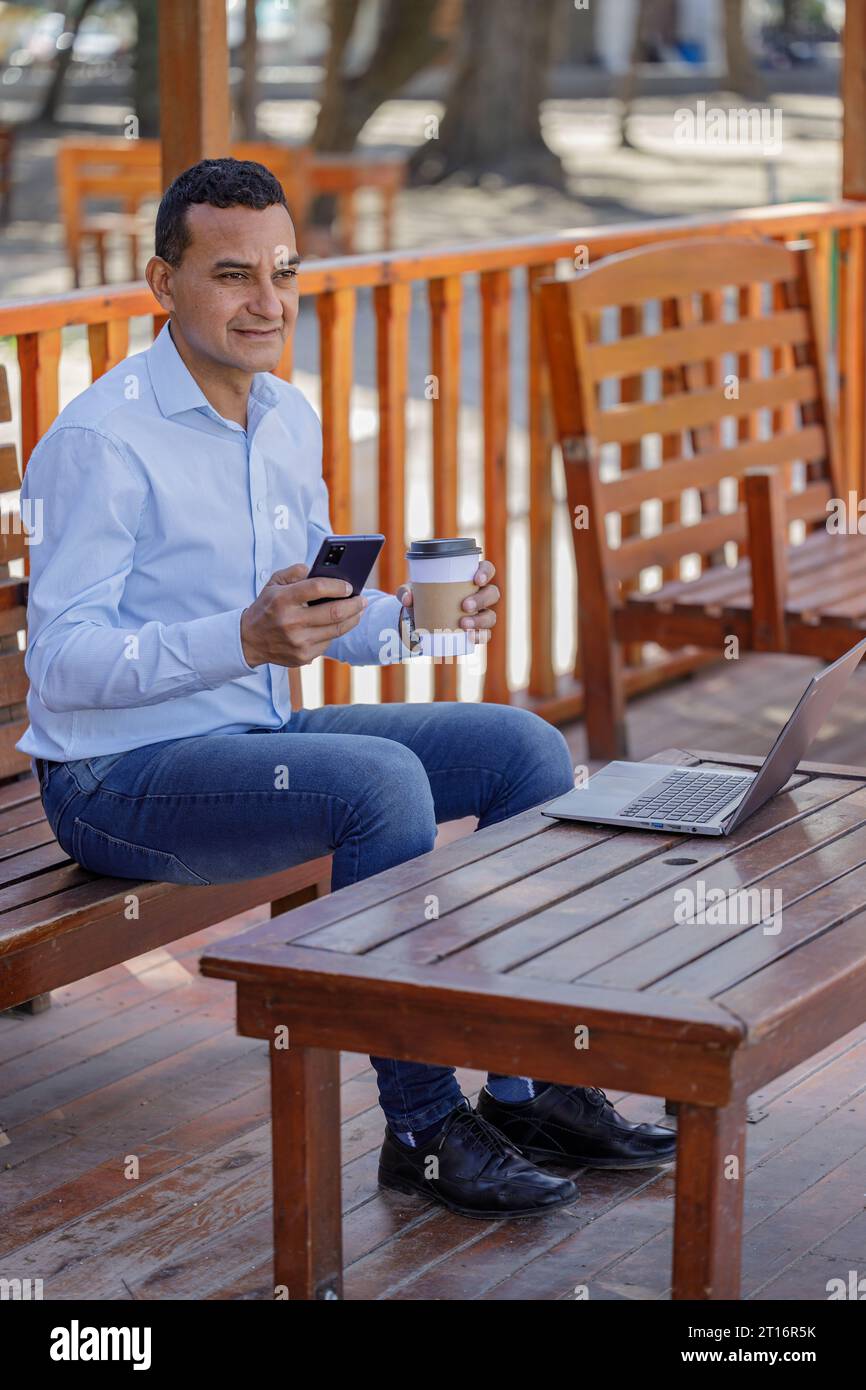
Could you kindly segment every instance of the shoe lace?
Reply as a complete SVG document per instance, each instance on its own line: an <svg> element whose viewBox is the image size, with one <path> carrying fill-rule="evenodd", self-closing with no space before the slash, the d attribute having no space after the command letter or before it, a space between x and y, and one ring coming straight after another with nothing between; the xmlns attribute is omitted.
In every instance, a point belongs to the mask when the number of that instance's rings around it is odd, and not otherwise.
<svg viewBox="0 0 866 1390"><path fill-rule="evenodd" d="M492 1155L501 1156L509 1156L513 1154L513 1148L497 1128L481 1116L469 1108L458 1108L452 1113L442 1131L442 1138L458 1125L465 1129L467 1146L482 1150Z"/></svg>
<svg viewBox="0 0 866 1390"><path fill-rule="evenodd" d="M584 1099L593 1108L602 1109L606 1106L612 1106L612 1104L604 1091L597 1087L583 1087L562 1085L559 1088L563 1095L572 1097L578 1103Z"/></svg>

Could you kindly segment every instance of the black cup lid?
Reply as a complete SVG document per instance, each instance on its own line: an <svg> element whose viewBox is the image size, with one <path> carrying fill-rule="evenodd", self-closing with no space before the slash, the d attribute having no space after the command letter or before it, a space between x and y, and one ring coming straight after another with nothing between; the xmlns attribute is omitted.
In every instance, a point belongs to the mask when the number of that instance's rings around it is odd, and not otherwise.
<svg viewBox="0 0 866 1390"><path fill-rule="evenodd" d="M424 540L412 541L406 553L407 558L438 558L460 556L474 554L480 555L481 551L474 538L462 537L455 538L435 538Z"/></svg>

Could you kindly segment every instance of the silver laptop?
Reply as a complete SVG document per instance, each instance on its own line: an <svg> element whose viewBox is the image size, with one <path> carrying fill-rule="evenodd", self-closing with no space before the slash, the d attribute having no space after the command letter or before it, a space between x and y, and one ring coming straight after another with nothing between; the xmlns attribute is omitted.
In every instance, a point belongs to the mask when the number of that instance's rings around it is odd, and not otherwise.
<svg viewBox="0 0 866 1390"><path fill-rule="evenodd" d="M785 785L817 733L866 650L866 638L811 680L757 773L620 761L612 762L586 782L543 806L542 813L550 817L626 827L718 836L729 834Z"/></svg>

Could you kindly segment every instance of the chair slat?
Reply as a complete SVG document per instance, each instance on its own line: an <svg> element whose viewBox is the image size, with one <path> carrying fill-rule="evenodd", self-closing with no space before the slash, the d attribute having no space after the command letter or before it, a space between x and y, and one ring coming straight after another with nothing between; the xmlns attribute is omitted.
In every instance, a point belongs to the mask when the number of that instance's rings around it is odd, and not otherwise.
<svg viewBox="0 0 866 1390"><path fill-rule="evenodd" d="M743 317L730 322L698 323L653 334L621 338L611 343L593 344L588 347L588 359L593 375L598 380L652 369L701 361L713 356L756 351L782 344L802 343L809 338L809 326L805 310L793 309L762 317Z"/></svg>
<svg viewBox="0 0 866 1390"><path fill-rule="evenodd" d="M599 443L628 443L649 434L663 434L679 429L686 430L712 424L725 417L738 417L756 409L775 407L789 401L803 403L814 401L818 391L817 375L813 367L802 367L761 381L741 384L738 398L727 399L717 388L669 397L665 401L617 406L603 413L597 421L596 437Z"/></svg>
<svg viewBox="0 0 866 1390"><path fill-rule="evenodd" d="M26 623L26 609L28 585L28 578L21 576L0 578L0 635L24 629Z"/></svg>
<svg viewBox="0 0 866 1390"><path fill-rule="evenodd" d="M11 401L9 391L7 370L4 366L0 365L0 423L5 423L11 421L12 417Z"/></svg>
<svg viewBox="0 0 866 1390"><path fill-rule="evenodd" d="M28 726L28 721L25 716L8 723L0 724L0 779L4 779L30 770L30 760L28 755L22 753L15 748L15 743L22 737Z"/></svg>
<svg viewBox="0 0 866 1390"><path fill-rule="evenodd" d="M600 484L600 494L606 513L633 508L646 501L680 496L684 490L706 483L716 483L725 478L739 477L749 467L780 465L795 461L819 461L826 456L826 443L823 432L817 425L803 431L716 450L695 457L679 457L665 462L658 468L647 468Z"/></svg>
<svg viewBox="0 0 866 1390"><path fill-rule="evenodd" d="M827 517L827 505L832 495L829 480L823 479L807 485L803 490L788 493L785 499L786 515L788 523L796 520L825 522Z"/></svg>
<svg viewBox="0 0 866 1390"><path fill-rule="evenodd" d="M612 307L755 282L771 283L796 279L799 266L797 252L767 240L743 238L694 238L686 247L663 243L653 247L626 251L607 258L579 274L569 284L572 309L577 312L600 307Z"/></svg>
<svg viewBox="0 0 866 1390"><path fill-rule="evenodd" d="M14 445L0 445L0 492L17 491L21 481L18 468L17 451Z"/></svg>
<svg viewBox="0 0 866 1390"><path fill-rule="evenodd" d="M643 569L655 566L664 566L687 555L704 553L716 549L728 541L738 541L746 535L746 518L744 508L725 513L689 525L666 528L656 535L636 537L623 542L621 546L608 551L608 567L611 574L620 580L632 577Z"/></svg>
<svg viewBox="0 0 866 1390"><path fill-rule="evenodd" d="M0 654L0 706L11 706L25 701L29 684L24 664L24 653L20 651L12 651Z"/></svg>
<svg viewBox="0 0 866 1390"><path fill-rule="evenodd" d="M24 534L20 529L19 516L17 510L13 513L3 512L3 525L0 529L0 565L6 565L9 561L24 559L26 547ZM12 523L10 527L10 518Z"/></svg>

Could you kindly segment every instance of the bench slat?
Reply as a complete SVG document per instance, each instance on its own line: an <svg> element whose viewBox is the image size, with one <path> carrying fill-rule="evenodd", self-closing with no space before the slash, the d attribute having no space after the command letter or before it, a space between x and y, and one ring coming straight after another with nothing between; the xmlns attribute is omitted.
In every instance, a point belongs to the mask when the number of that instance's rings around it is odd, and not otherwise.
<svg viewBox="0 0 866 1390"><path fill-rule="evenodd" d="M330 879L329 855L276 874L241 882L202 887L87 876L89 880L13 913L0 915L0 1011L33 996L72 982L257 906L284 898ZM127 915L130 892L139 898L139 918L131 921ZM75 865L68 875L84 872Z"/></svg>

